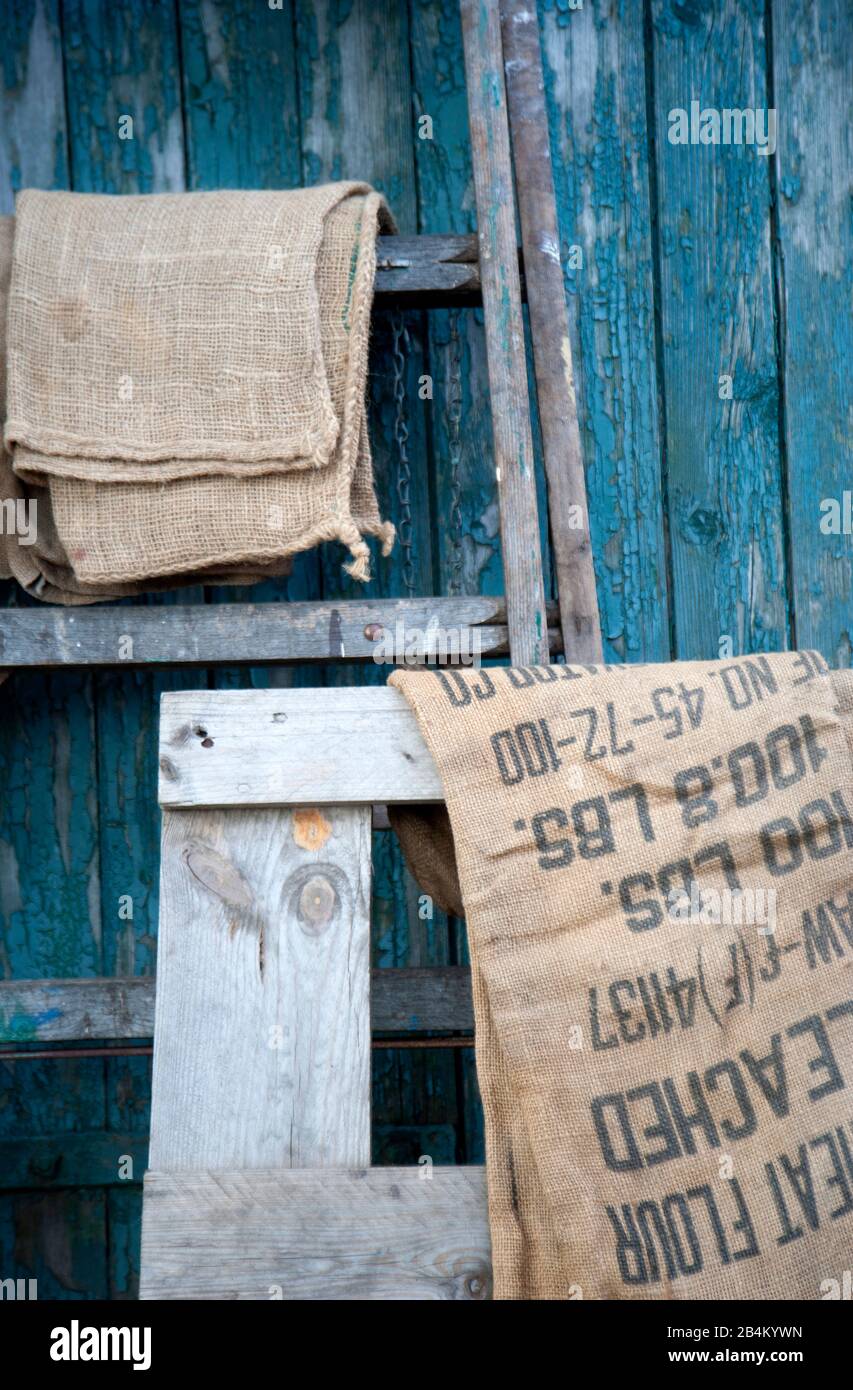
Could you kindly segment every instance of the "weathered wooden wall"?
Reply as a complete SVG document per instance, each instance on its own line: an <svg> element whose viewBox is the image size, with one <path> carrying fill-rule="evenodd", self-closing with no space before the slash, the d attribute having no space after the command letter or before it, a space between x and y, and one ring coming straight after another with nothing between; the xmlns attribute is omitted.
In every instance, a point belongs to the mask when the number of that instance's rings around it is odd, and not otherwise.
<svg viewBox="0 0 853 1390"><path fill-rule="evenodd" d="M539 12L605 651L616 662L716 656L727 636L735 652L810 644L835 664L851 663L853 539L821 533L819 502L850 488L850 171L851 12L846 0L695 0L541 0ZM0 10L0 209L25 185L119 192L295 184L357 175L386 191L403 231L470 231L474 225L460 28L455 0L285 0L280 11L258 0L5 0ZM155 796L156 697L162 689L199 685L205 673L19 676L0 689L0 973L11 978L154 972L159 822ZM37 1276L41 1298L128 1297L136 1290L139 1196L147 1133L147 1060L0 1061L0 1277ZM480 311L377 314L371 390L375 457L385 514L411 525L411 546L378 568L377 593L501 592L502 582ZM374 1054L375 1161L477 1161L483 1156L471 1055L442 1051ZM375 833L374 965L450 963L465 959L459 923L418 918L416 895L387 834ZM780 125L775 159L746 148L676 147L667 142L667 113L697 97L705 106L776 106ZM306 598L351 593L334 554L302 556L289 582L264 585L256 596ZM210 684L365 681L364 669L209 673ZM435 400L420 401L416 382L425 371L434 377ZM406 430L410 482L399 475L399 440ZM117 139L119 116L134 116L134 140ZM395 406L395 332L404 352ZM195 598L225 604L235 595L217 589ZM14 1028L25 1046L34 1022L22 1016ZM418 139L422 114L433 117L433 139ZM732 375L732 400L719 398L718 380ZM132 921L118 916L123 897L132 898Z"/></svg>

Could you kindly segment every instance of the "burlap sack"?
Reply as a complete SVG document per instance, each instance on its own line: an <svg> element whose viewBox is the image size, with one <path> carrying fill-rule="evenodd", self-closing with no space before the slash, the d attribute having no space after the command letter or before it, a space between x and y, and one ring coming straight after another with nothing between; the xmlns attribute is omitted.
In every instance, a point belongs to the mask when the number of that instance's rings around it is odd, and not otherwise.
<svg viewBox="0 0 853 1390"><path fill-rule="evenodd" d="M348 546L353 558L346 570L359 580L369 578L369 553L363 534L378 534L388 554L394 529L378 517L365 422L364 395L377 226L391 219L380 196L363 184L343 183L307 190L123 197L26 192L19 197L9 315L9 415L5 432L17 475L29 484L48 485L55 529L78 581L85 586L122 586L155 576L190 576L229 569L266 575L287 556L333 538Z"/></svg>
<svg viewBox="0 0 853 1390"><path fill-rule="evenodd" d="M292 571L292 560L287 557L245 568L218 566L193 574L164 578L151 578L133 583L104 585L83 583L76 575L58 535L53 517L50 488L32 486L14 474L11 456L5 451L2 440L6 401L6 334L8 293L11 274L15 218L0 216L0 579L14 578L29 594L44 601L73 606L161 591L193 584L254 584L266 579L284 577Z"/></svg>
<svg viewBox="0 0 853 1390"><path fill-rule="evenodd" d="M498 1298L819 1299L826 1280L841 1280L853 1247L853 819L853 673L830 673L818 654L791 653L661 667L497 669L459 672L397 672L390 679L412 705L442 778L454 837L472 957L478 1074L485 1112L490 1220ZM417 834L414 815L404 823L404 848Z"/></svg>

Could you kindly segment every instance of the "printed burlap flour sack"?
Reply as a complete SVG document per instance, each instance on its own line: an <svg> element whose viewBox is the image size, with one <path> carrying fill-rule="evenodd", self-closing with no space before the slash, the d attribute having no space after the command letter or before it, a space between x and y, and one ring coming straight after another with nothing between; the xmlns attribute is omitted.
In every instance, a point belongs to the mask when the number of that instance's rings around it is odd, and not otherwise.
<svg viewBox="0 0 853 1390"><path fill-rule="evenodd" d="M26 191L18 199L8 319L8 415L5 432L16 476L29 486L47 488L55 532L80 586L125 586L155 577L278 572L285 557L326 540L340 539L351 551L350 573L361 580L370 577L365 533L378 535L388 553L394 529L380 520L373 487L364 402L376 235L380 221L392 225L382 199L365 184L342 183L304 190L116 197Z"/></svg>
<svg viewBox="0 0 853 1390"><path fill-rule="evenodd" d="M490 1218L497 1297L616 1299L820 1299L823 1281L841 1278L853 1250L853 672L831 673L817 653L792 653L662 667L493 669L394 673L390 681L410 702L443 779L471 945L478 1073L485 1111ZM415 870L420 856L416 812L402 826L404 846Z"/></svg>

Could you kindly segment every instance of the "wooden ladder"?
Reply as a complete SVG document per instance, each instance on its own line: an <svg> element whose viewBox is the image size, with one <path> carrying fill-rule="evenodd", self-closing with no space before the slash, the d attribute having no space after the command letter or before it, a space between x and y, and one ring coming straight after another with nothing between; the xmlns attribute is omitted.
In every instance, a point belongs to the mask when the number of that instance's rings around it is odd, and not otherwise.
<svg viewBox="0 0 853 1390"><path fill-rule="evenodd" d="M369 970L370 827L376 805L442 798L437 776L402 697L390 689L199 691L162 697L160 798L164 809L150 1164L144 1194L142 1286L143 1297L484 1297L490 1284L483 1172L465 1168L370 1169L370 1031L404 1026L415 1012L428 1030L471 1031L470 985L466 970ZM376 302L404 306L483 304L506 595L256 605L9 609L0 612L2 668L259 665L371 660L378 635L401 622L408 628L476 629L482 656L509 654L516 665L547 663L553 651L580 662L601 661L601 643L566 314L535 7L504 0L501 7L461 2L478 235L379 239ZM40 1015L39 1041L151 1037L154 982L130 979L0 982L0 1013ZM526 292L559 604L545 604L522 305ZM519 257L510 137L522 240Z"/></svg>

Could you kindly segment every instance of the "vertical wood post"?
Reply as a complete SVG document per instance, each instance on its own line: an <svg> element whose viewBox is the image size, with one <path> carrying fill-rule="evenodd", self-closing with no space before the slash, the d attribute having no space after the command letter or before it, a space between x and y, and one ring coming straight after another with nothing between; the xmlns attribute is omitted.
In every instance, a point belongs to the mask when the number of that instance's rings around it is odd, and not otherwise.
<svg viewBox="0 0 853 1390"><path fill-rule="evenodd" d="M523 249L526 286L540 422L549 499L549 517L566 660L601 662L603 656L587 502L564 288L536 6L521 0L501 0L503 51Z"/></svg>
<svg viewBox="0 0 853 1390"><path fill-rule="evenodd" d="M370 806L300 810L276 808L171 811L164 812L150 1158L152 1172L267 1168L364 1167L370 1163L370 1041L369 982Z"/></svg>
<svg viewBox="0 0 853 1390"><path fill-rule="evenodd" d="M478 233L492 427L500 509L501 535L511 657L515 665L549 664L549 656L521 302L514 204L498 6L481 0L462 0L461 11Z"/></svg>

